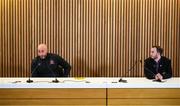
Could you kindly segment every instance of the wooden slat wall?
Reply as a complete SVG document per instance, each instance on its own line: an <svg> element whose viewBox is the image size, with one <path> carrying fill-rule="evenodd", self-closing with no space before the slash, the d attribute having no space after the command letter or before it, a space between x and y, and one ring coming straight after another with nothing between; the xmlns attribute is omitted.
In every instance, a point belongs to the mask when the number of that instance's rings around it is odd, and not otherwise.
<svg viewBox="0 0 180 106"><path fill-rule="evenodd" d="M138 64L132 72L128 72L128 70L137 60L143 60L149 56L149 51L152 45L161 45L165 50L164 55L168 57L172 60L173 72L175 77L180 77L180 33L180 0L0 0L0 77L24 77L28 76L28 72L30 71L31 61L37 54L37 48L38 44L43 43L47 44L50 52L57 53L63 57L72 65L71 76L101 77L105 76L112 77L128 76L135 77L143 77L143 64Z"/></svg>

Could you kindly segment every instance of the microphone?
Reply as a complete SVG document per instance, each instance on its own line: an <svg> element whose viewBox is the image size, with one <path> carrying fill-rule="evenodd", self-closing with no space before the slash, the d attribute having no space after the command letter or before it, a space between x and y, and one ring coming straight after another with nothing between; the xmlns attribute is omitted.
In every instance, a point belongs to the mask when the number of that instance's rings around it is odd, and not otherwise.
<svg viewBox="0 0 180 106"><path fill-rule="evenodd" d="M34 81L30 79L33 74L41 64L42 63L38 63L38 64L34 69L31 74L31 76L29 72L29 79L25 82L29 83L32 83Z"/></svg>
<svg viewBox="0 0 180 106"><path fill-rule="evenodd" d="M48 68L51 72L55 78L56 79L51 81L54 83L58 83L59 81L56 76L52 69L50 68L48 63L46 63Z"/></svg>
<svg viewBox="0 0 180 106"><path fill-rule="evenodd" d="M136 67L139 62L142 63L142 60L137 60L133 65L133 67L132 65L128 71L129 72L131 72L135 67L135 65ZM127 83L127 80L123 80L121 77L119 80L119 82Z"/></svg>

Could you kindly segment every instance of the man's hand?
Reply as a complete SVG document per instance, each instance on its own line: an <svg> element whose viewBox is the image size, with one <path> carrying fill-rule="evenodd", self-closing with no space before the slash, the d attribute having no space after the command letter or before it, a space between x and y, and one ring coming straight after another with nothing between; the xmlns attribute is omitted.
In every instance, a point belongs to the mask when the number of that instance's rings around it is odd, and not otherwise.
<svg viewBox="0 0 180 106"><path fill-rule="evenodd" d="M155 79L158 80L163 80L163 76L159 73L157 75L156 73Z"/></svg>

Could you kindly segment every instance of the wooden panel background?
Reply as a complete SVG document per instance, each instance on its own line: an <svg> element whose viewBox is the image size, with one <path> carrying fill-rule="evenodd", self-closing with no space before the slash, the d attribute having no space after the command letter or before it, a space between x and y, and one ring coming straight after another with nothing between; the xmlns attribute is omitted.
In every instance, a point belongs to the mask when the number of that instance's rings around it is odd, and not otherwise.
<svg viewBox="0 0 180 106"><path fill-rule="evenodd" d="M152 105L161 106L168 106L172 105L173 106L179 106L180 104L180 94L178 93L180 90L180 89L174 89L170 88L165 89L153 88L154 89L146 88L145 89L139 88L136 89L132 88L126 88L124 89L108 89L108 101L109 105L107 106L154 106Z"/></svg>
<svg viewBox="0 0 180 106"><path fill-rule="evenodd" d="M37 47L39 43L47 43L50 52L57 53L63 57L72 65L71 76L101 77L105 76L110 77L131 76L132 77L143 77L143 63L139 63L132 72L128 72L128 70L137 60L143 60L149 56L149 51L152 45L161 45L165 50L164 55L172 59L173 73L176 78L180 76L180 32L180 0L0 0L0 77L27 77L30 70L31 61L37 54Z"/></svg>
<svg viewBox="0 0 180 106"><path fill-rule="evenodd" d="M94 89L85 89L79 88L73 89L75 88L69 89L65 88L57 89L52 89L46 88L48 89L42 88L44 89L39 88L27 89L28 88L22 89L24 88L20 89L18 88L16 89L0 89L0 93L3 95L0 95L0 105L3 106L11 106L9 105L18 106L23 106L27 105L32 106L105 106L106 102L106 89L98 89L100 88ZM24 95L25 94L27 95ZM95 95L97 96L94 96Z"/></svg>
<svg viewBox="0 0 180 106"><path fill-rule="evenodd" d="M62 89L58 89L32 88L34 89L20 88L22 89L16 88L10 89L6 88L8 89L0 89L0 105L5 106L19 106L23 105L38 106L87 106L179 106L180 104L180 95L179 93L180 89L176 88L174 89L172 88L168 89L151 88L153 89L147 88L141 89L137 88L135 89L133 88L124 88L116 89L118 88L112 89L110 88L106 89L101 89L97 88L93 89L78 88L74 89L66 89L68 88Z"/></svg>

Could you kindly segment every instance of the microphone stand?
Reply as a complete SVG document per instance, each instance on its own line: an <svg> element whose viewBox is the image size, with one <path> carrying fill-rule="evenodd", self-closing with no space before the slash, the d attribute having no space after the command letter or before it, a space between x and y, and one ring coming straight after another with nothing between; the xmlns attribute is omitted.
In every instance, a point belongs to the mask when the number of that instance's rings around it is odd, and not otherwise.
<svg viewBox="0 0 180 106"><path fill-rule="evenodd" d="M30 79L32 75L37 69L41 64L42 63L38 63L38 64L34 69L31 74L31 76L29 71L29 77L27 81L25 82L29 83L32 83L34 81Z"/></svg>
<svg viewBox="0 0 180 106"><path fill-rule="evenodd" d="M134 66L130 67L131 68L127 71L130 72L131 72L137 64L138 63L140 63L138 62L142 63L142 60L138 60L140 61L136 61L135 64L132 65ZM121 77L118 82L127 83L127 80L125 80Z"/></svg>
<svg viewBox="0 0 180 106"><path fill-rule="evenodd" d="M48 68L51 72L55 78L56 79L51 81L54 83L59 83L59 81L56 76L52 69L50 68L48 63L46 63Z"/></svg>

